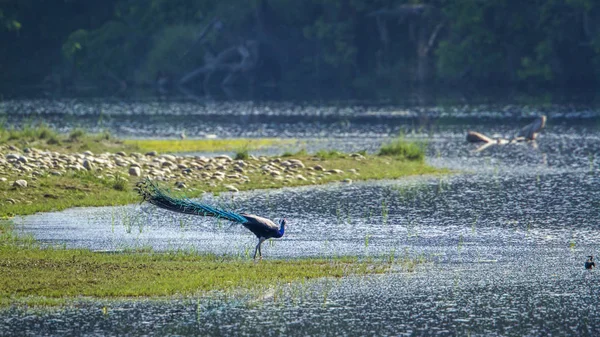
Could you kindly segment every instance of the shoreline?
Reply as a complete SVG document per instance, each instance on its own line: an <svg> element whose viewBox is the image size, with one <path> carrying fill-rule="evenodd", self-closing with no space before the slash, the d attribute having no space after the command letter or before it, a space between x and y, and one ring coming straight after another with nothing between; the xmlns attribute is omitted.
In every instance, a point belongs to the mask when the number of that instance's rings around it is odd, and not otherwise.
<svg viewBox="0 0 600 337"><path fill-rule="evenodd" d="M9 219L14 216L85 206L112 206L130 204L141 200L134 189L135 184L142 179L151 178L176 193L192 198L207 193L235 192L252 190L329 184L335 182L350 184L354 181L394 179L409 176L431 174L444 174L450 171L427 166L424 162L422 148L400 140L388 147L385 155L358 153L347 154L332 150L309 154L302 150L277 156L251 156L247 150L277 144L278 140L256 140L237 151L235 158L224 155L210 157L161 154L152 149L143 154L139 152L143 147L138 139L136 145L104 136L79 134L72 136L44 135L46 131L38 130L38 135L24 143L18 138L0 143L0 218ZM43 247L30 237L16 237L11 220L3 220L0 225L0 273L13 276L0 282L0 307L21 306L63 306L75 303L81 299L136 299L190 296L215 291L251 290L270 285L322 278L333 278L380 273L398 265L410 271L425 259L388 256L364 258L346 257L287 259L268 259L258 262L245 258L177 251L173 252L124 252L108 254L82 249ZM207 143L195 139L193 144L207 145L216 151L230 151L241 143L238 139ZM182 140L161 140L160 145L168 147L169 142L181 144ZM98 154L83 148L95 148Z"/></svg>

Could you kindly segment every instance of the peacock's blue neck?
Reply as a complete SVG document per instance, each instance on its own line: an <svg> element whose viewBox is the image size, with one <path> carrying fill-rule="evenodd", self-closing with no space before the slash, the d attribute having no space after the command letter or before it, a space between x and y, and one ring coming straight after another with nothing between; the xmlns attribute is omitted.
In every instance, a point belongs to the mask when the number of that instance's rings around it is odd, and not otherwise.
<svg viewBox="0 0 600 337"><path fill-rule="evenodd" d="M280 228L278 232L280 238L281 237L284 235L285 229L285 224L283 221L280 225Z"/></svg>

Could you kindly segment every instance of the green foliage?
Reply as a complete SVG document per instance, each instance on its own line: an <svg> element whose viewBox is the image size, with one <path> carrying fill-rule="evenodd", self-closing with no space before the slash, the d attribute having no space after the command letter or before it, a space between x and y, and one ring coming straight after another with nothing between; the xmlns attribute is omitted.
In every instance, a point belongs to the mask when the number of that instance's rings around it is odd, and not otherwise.
<svg viewBox="0 0 600 337"><path fill-rule="evenodd" d="M160 72L172 76L180 75L184 71L189 71L201 64L202 60L197 53L189 52L195 41L196 35L201 28L193 25L174 25L165 27L154 37L152 45L148 52L143 66L138 76L138 81L143 82L152 82Z"/></svg>
<svg viewBox="0 0 600 337"><path fill-rule="evenodd" d="M532 82L538 84L595 83L600 77L600 2L592 0L499 0L495 1L387 0L314 0L310 1L270 0L253 1L241 6L237 0L108 0L100 2L61 1L57 3L21 0L18 6L0 5L0 29L4 45L10 46L0 57L0 75L12 81L20 77L24 81L50 79L82 80L120 85L131 82L149 84L161 73L176 78L203 64L205 55L213 55L251 39L262 41L260 66L281 62L282 80L291 82L316 81L321 84L350 85L377 93L390 86L417 80L418 69L425 63L434 80L486 82L497 84ZM428 4L428 9L419 15L394 13L398 6ZM212 19L220 19L220 28L209 31L202 43L196 43L199 34ZM389 11L377 20L373 13ZM44 13L44 20L39 20L39 11Z"/></svg>
<svg viewBox="0 0 600 337"><path fill-rule="evenodd" d="M64 55L80 73L89 78L100 80L122 80L124 75L129 73L136 55L136 51L140 47L141 41L136 38L135 34L131 34L131 28L122 22L114 21L108 21L98 29L92 31L78 30L69 36L62 49Z"/></svg>
<svg viewBox="0 0 600 337"><path fill-rule="evenodd" d="M597 2L584 0L553 0L524 2L515 0L485 1L468 0L469 1L449 2L443 6L443 12L452 24L447 37L441 41L436 51L438 71L442 79L470 79L480 81L524 82L529 81L548 83L557 81L566 82L596 81L589 70L597 67L600 55L597 50L592 49L595 40L600 34L600 28L589 22L600 14L600 6Z"/></svg>
<svg viewBox="0 0 600 337"><path fill-rule="evenodd" d="M67 60L77 63L77 59L82 52L83 46L87 44L88 32L82 29L79 29L70 34L70 35L65 42L62 47L62 51L63 55Z"/></svg>

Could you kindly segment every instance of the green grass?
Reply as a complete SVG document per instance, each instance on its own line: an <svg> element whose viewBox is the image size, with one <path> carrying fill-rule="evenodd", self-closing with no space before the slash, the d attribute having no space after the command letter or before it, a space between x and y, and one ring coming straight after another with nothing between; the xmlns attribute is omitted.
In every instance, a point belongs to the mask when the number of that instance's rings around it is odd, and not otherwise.
<svg viewBox="0 0 600 337"><path fill-rule="evenodd" d="M227 256L203 255L187 252L177 252L157 253L153 252L105 254L79 249L41 248L33 241L14 237L11 223L3 222L0 226L0 274L5 276L0 279L0 307L18 304L37 305L62 305L83 297L116 299L121 298L188 296L211 291L230 291L281 285L295 281L327 277L337 278L352 274L356 275L385 272L390 265L389 261L360 260L351 257L339 258L320 258L277 260L266 259L256 262L250 259Z"/></svg>
<svg viewBox="0 0 600 337"><path fill-rule="evenodd" d="M336 150L320 150L314 155L317 157L322 160L329 159L345 158L348 155L343 153Z"/></svg>
<svg viewBox="0 0 600 337"><path fill-rule="evenodd" d="M287 151L286 151L280 156L284 158L285 158L297 156L307 156L308 154L308 152L304 148L294 153Z"/></svg>
<svg viewBox="0 0 600 337"><path fill-rule="evenodd" d="M37 126L26 125L22 129L6 128L0 125L0 145L4 144L13 145L21 148L30 147L61 152L80 152L89 150L95 153L110 152L114 153L119 151L132 152L139 152L156 151L160 153L187 152L205 152L251 150L295 144L299 141L292 139L260 138L254 139L247 138L235 139L196 139L176 140L172 139L154 140L150 139L144 140L122 140L114 139L107 131L99 134L90 134L81 129L74 129L69 135L60 135L42 123Z"/></svg>
<svg viewBox="0 0 600 337"><path fill-rule="evenodd" d="M240 149L253 150L264 148L294 144L298 141L291 139L282 139L270 138L256 139L242 138L240 139L210 139L206 140L202 139L168 140L125 140L123 145L133 147L143 152L148 151L158 151L159 153L168 152L205 152L228 151L239 151Z"/></svg>
<svg viewBox="0 0 600 337"><path fill-rule="evenodd" d="M391 142L382 146L378 154L381 156L391 156L404 159L416 161L423 161L424 157L424 152L425 144L414 142L409 142L401 138L399 138Z"/></svg>
<svg viewBox="0 0 600 337"><path fill-rule="evenodd" d="M5 183L0 183L0 218L4 218L19 215L32 214L38 212L61 210L72 207L95 206L124 205L138 201L136 194L132 190L132 182L114 179L100 179L86 172L79 172L75 173L69 173L63 176L52 176L38 177L38 181L30 181L28 189L16 189ZM18 177L9 177L10 180Z"/></svg>

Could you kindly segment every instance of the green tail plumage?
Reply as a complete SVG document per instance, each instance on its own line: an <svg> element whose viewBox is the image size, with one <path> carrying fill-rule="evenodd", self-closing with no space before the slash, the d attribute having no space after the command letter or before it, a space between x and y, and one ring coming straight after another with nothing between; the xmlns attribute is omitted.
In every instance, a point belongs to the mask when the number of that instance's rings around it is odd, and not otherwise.
<svg viewBox="0 0 600 337"><path fill-rule="evenodd" d="M138 192L143 199L143 201L146 201L158 207L172 211L187 214L206 216L221 218L240 223L246 223L248 220L243 216L234 212L227 211L218 209L204 203L196 202L186 198L176 198L172 197L159 188L154 182L149 179L137 183Z"/></svg>

